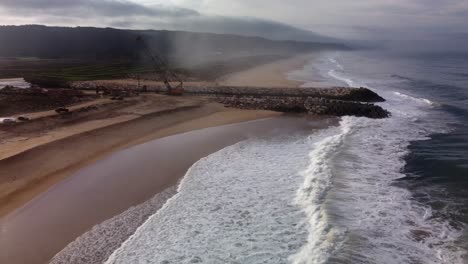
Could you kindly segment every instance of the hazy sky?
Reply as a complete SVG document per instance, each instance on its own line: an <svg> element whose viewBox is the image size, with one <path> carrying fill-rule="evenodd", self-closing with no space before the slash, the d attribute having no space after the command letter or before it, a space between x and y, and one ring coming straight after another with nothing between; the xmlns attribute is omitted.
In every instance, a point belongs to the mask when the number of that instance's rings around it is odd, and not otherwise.
<svg viewBox="0 0 468 264"><path fill-rule="evenodd" d="M334 36L347 37L353 34L357 36L379 30L386 29L397 32L448 32L466 32L468 23L468 0L329 0L325 1L301 0L140 0L0 0L0 24L40 24L73 26L77 25L90 26L108 26L126 28L159 28L211 31L203 28L210 22L219 23L227 17L232 24L259 19L289 24L300 28Z"/></svg>

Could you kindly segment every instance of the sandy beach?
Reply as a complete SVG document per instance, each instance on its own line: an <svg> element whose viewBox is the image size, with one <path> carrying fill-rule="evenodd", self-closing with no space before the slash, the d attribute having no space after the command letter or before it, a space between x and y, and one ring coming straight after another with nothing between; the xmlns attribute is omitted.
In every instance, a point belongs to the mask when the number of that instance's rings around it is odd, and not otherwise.
<svg viewBox="0 0 468 264"><path fill-rule="evenodd" d="M229 109L204 97L193 97L169 98L157 95L145 95L145 100L137 99L132 103L131 99L122 106L114 105L103 99L101 110L92 115L79 116L70 123L55 118L52 112L35 113L31 115L38 120L19 130L5 130L0 133L0 210L2 234L0 241L0 262L17 263L41 263L46 262L69 243L94 226L121 213L132 206L136 206L176 184L190 166L200 158L226 146L237 142L251 135L263 135L281 125L281 118L265 124L246 123L208 130L203 129L280 116L281 114L273 112ZM227 85L272 86L297 86L302 83L286 80L286 72L301 67L311 58L303 56L261 66L223 78L222 83ZM137 159L123 159L127 162L116 162L116 155L129 155L133 157L132 149L152 145L156 151L139 154ZM125 168L133 168L139 172L135 181ZM145 214L139 214L140 221L155 211L154 207ZM117 180L119 172L126 172ZM144 164L153 165L145 169ZM31 218L38 216L36 220L31 222ZM105 162L115 162L111 166ZM93 178L99 175L103 178Z"/></svg>
<svg viewBox="0 0 468 264"><path fill-rule="evenodd" d="M24 148L22 152L0 160L0 177L1 181L0 190L0 213L4 215L21 206L40 193L46 190L72 173L112 153L146 141L191 130L278 115L277 113L257 111L244 111L225 109L222 105L211 103L203 105L189 105L166 109L147 115L140 116L124 115L102 121L96 120L51 131L37 138L6 142L6 147L1 149L12 148L16 150Z"/></svg>
<svg viewBox="0 0 468 264"><path fill-rule="evenodd" d="M235 86L267 87L297 87L302 86L303 82L288 79L287 73L291 71L302 68L306 63L310 61L313 55L306 54L273 63L262 65L254 68L229 75L219 81L220 85Z"/></svg>

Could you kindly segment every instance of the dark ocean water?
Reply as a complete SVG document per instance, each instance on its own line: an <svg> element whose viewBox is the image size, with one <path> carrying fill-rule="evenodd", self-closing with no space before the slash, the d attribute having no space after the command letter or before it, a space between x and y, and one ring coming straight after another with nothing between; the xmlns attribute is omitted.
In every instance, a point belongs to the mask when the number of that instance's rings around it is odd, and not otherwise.
<svg viewBox="0 0 468 264"><path fill-rule="evenodd" d="M451 132L431 134L429 140L412 142L409 147L410 153L406 158L407 164L404 169L406 177L401 184L412 192L415 199L430 206L434 211L433 217L448 220L453 227L462 230L463 234L458 241L461 247L468 250L468 233L466 228L468 224L468 56L435 56L428 55L414 57L413 59L420 69L416 74L407 74L407 87L419 94L425 94L441 102L441 106L436 110L444 114L447 119L437 119L433 121L447 124Z"/></svg>
<svg viewBox="0 0 468 264"><path fill-rule="evenodd" d="M449 219L451 224L457 228L464 229L468 223L468 55L442 54L438 53L409 56L398 55L391 58L387 56L373 57L392 65L391 78L400 79L399 88L417 96L427 98L438 105L432 109L426 110L430 113L425 122L432 122L448 129L441 133L428 134L428 140L412 141L408 147L409 152L405 159L407 163L403 171L407 177L401 179L399 186L408 188L413 194L414 198L430 206L434 211L434 218ZM463 245L468 246L468 241L462 241Z"/></svg>
<svg viewBox="0 0 468 264"><path fill-rule="evenodd" d="M400 170L402 177L393 181L392 186L410 191L409 199L428 211L424 217L426 222L436 223L441 226L432 230L428 225L414 233L417 240L439 254L441 263L468 263L468 258L463 251L468 250L468 85L468 54L388 54L381 51L372 52L354 52L338 54L327 54L316 67L325 73L352 86L366 86L380 93L390 101L385 106L394 112L401 111L412 118L411 122L399 124L409 126L399 131L407 130L408 135L416 132L421 138L408 137L408 144L405 148L404 165ZM411 263L427 263L433 260L412 257ZM392 100L394 94L399 95L403 100ZM451 258L446 255L458 255L458 257ZM324 78L324 83L331 80ZM422 102L429 103L425 107ZM393 117L401 119L400 115ZM444 243L444 250L440 247ZM451 251L450 254L441 253Z"/></svg>

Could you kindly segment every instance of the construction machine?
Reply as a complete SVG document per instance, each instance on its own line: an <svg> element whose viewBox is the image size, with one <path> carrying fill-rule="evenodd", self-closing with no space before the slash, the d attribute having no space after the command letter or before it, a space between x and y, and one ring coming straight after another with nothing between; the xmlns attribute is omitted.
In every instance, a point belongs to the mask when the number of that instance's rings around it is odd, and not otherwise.
<svg viewBox="0 0 468 264"><path fill-rule="evenodd" d="M137 36L137 40L140 44L151 60L156 73L160 74L162 78L163 82L166 87L167 91L167 95L174 96L179 96L183 95L184 91L183 84L184 84L182 80L175 72L171 70L168 62L167 62L161 57L153 53L149 47L146 43L142 36ZM172 86L171 82L178 82L179 84L175 87Z"/></svg>

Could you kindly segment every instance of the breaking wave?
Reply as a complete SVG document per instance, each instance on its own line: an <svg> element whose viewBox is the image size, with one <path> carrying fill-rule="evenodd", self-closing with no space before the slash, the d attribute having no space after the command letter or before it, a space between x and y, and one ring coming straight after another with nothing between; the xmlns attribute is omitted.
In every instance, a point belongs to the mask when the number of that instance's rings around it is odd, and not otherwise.
<svg viewBox="0 0 468 264"><path fill-rule="evenodd" d="M417 102L421 102L425 103L429 105L436 105L438 104L428 99L422 98L413 97L399 92L395 92L393 93L401 97L412 100Z"/></svg>
<svg viewBox="0 0 468 264"><path fill-rule="evenodd" d="M324 209L328 191L333 187L332 179L333 175L332 161L337 152L338 152L350 130L346 120L343 120L339 128L331 128L321 133L330 134L316 144L313 151L309 154L310 164L308 168L301 173L304 178L303 184L297 193L296 202L303 210L308 218L309 232L308 240L301 250L291 258L292 262L297 264L308 263L325 263L340 247L344 239L345 235L344 229L332 225L328 219L328 214L325 208ZM316 138L320 135L312 135ZM338 129L338 132L331 132Z"/></svg>
<svg viewBox="0 0 468 264"><path fill-rule="evenodd" d="M447 132L445 126L432 123L429 119L429 110L438 105L428 99L412 97L399 92L393 92L383 85L384 89L376 90L388 100L381 105L392 112L392 117L384 120L376 120L352 117L344 117L342 123L346 125L347 135L342 147L332 160L333 186L328 195L327 206L329 222L333 227L346 229L346 237L340 248L330 259L329 263L462 263L463 252L455 246L457 240L462 234L461 230L456 229L446 220L436 220L430 207L413 200L411 192L406 189L398 187L398 181L406 176L401 172L406 164L404 159L409 152L408 147L411 141L426 140L430 134ZM335 68L330 70L330 76L346 83L350 86L366 86L365 82L344 72L345 67L336 62ZM419 102L417 104L408 102L408 100ZM375 83L384 83L378 79Z"/></svg>
<svg viewBox="0 0 468 264"><path fill-rule="evenodd" d="M311 147L315 142L308 137L303 137L249 140L224 149L201 160L191 168L179 186L179 191L128 240L110 258L106 263L134 263L147 261L156 263L284 263L306 243L308 232L307 232L304 212L293 203L297 191L301 185L303 178L299 171L307 169L309 161L308 155Z"/></svg>
<svg viewBox="0 0 468 264"><path fill-rule="evenodd" d="M448 221L434 217L432 209L414 199L410 191L398 185L405 176L402 172L410 141L427 140L430 134L444 132L445 127L425 122L430 110L438 105L429 100L410 96L392 89L378 90L388 101L381 105L392 112L392 117L380 120L344 116L339 125L303 136L251 139L224 149L201 160L191 168L181 183L177 192L157 213L152 216L108 259L107 263L282 263L307 264L336 263L448 263L463 263L463 251L455 245L462 232L450 225ZM364 86L365 82L345 72L345 67L333 56L330 61L334 67L324 70L329 76L352 86Z"/></svg>

